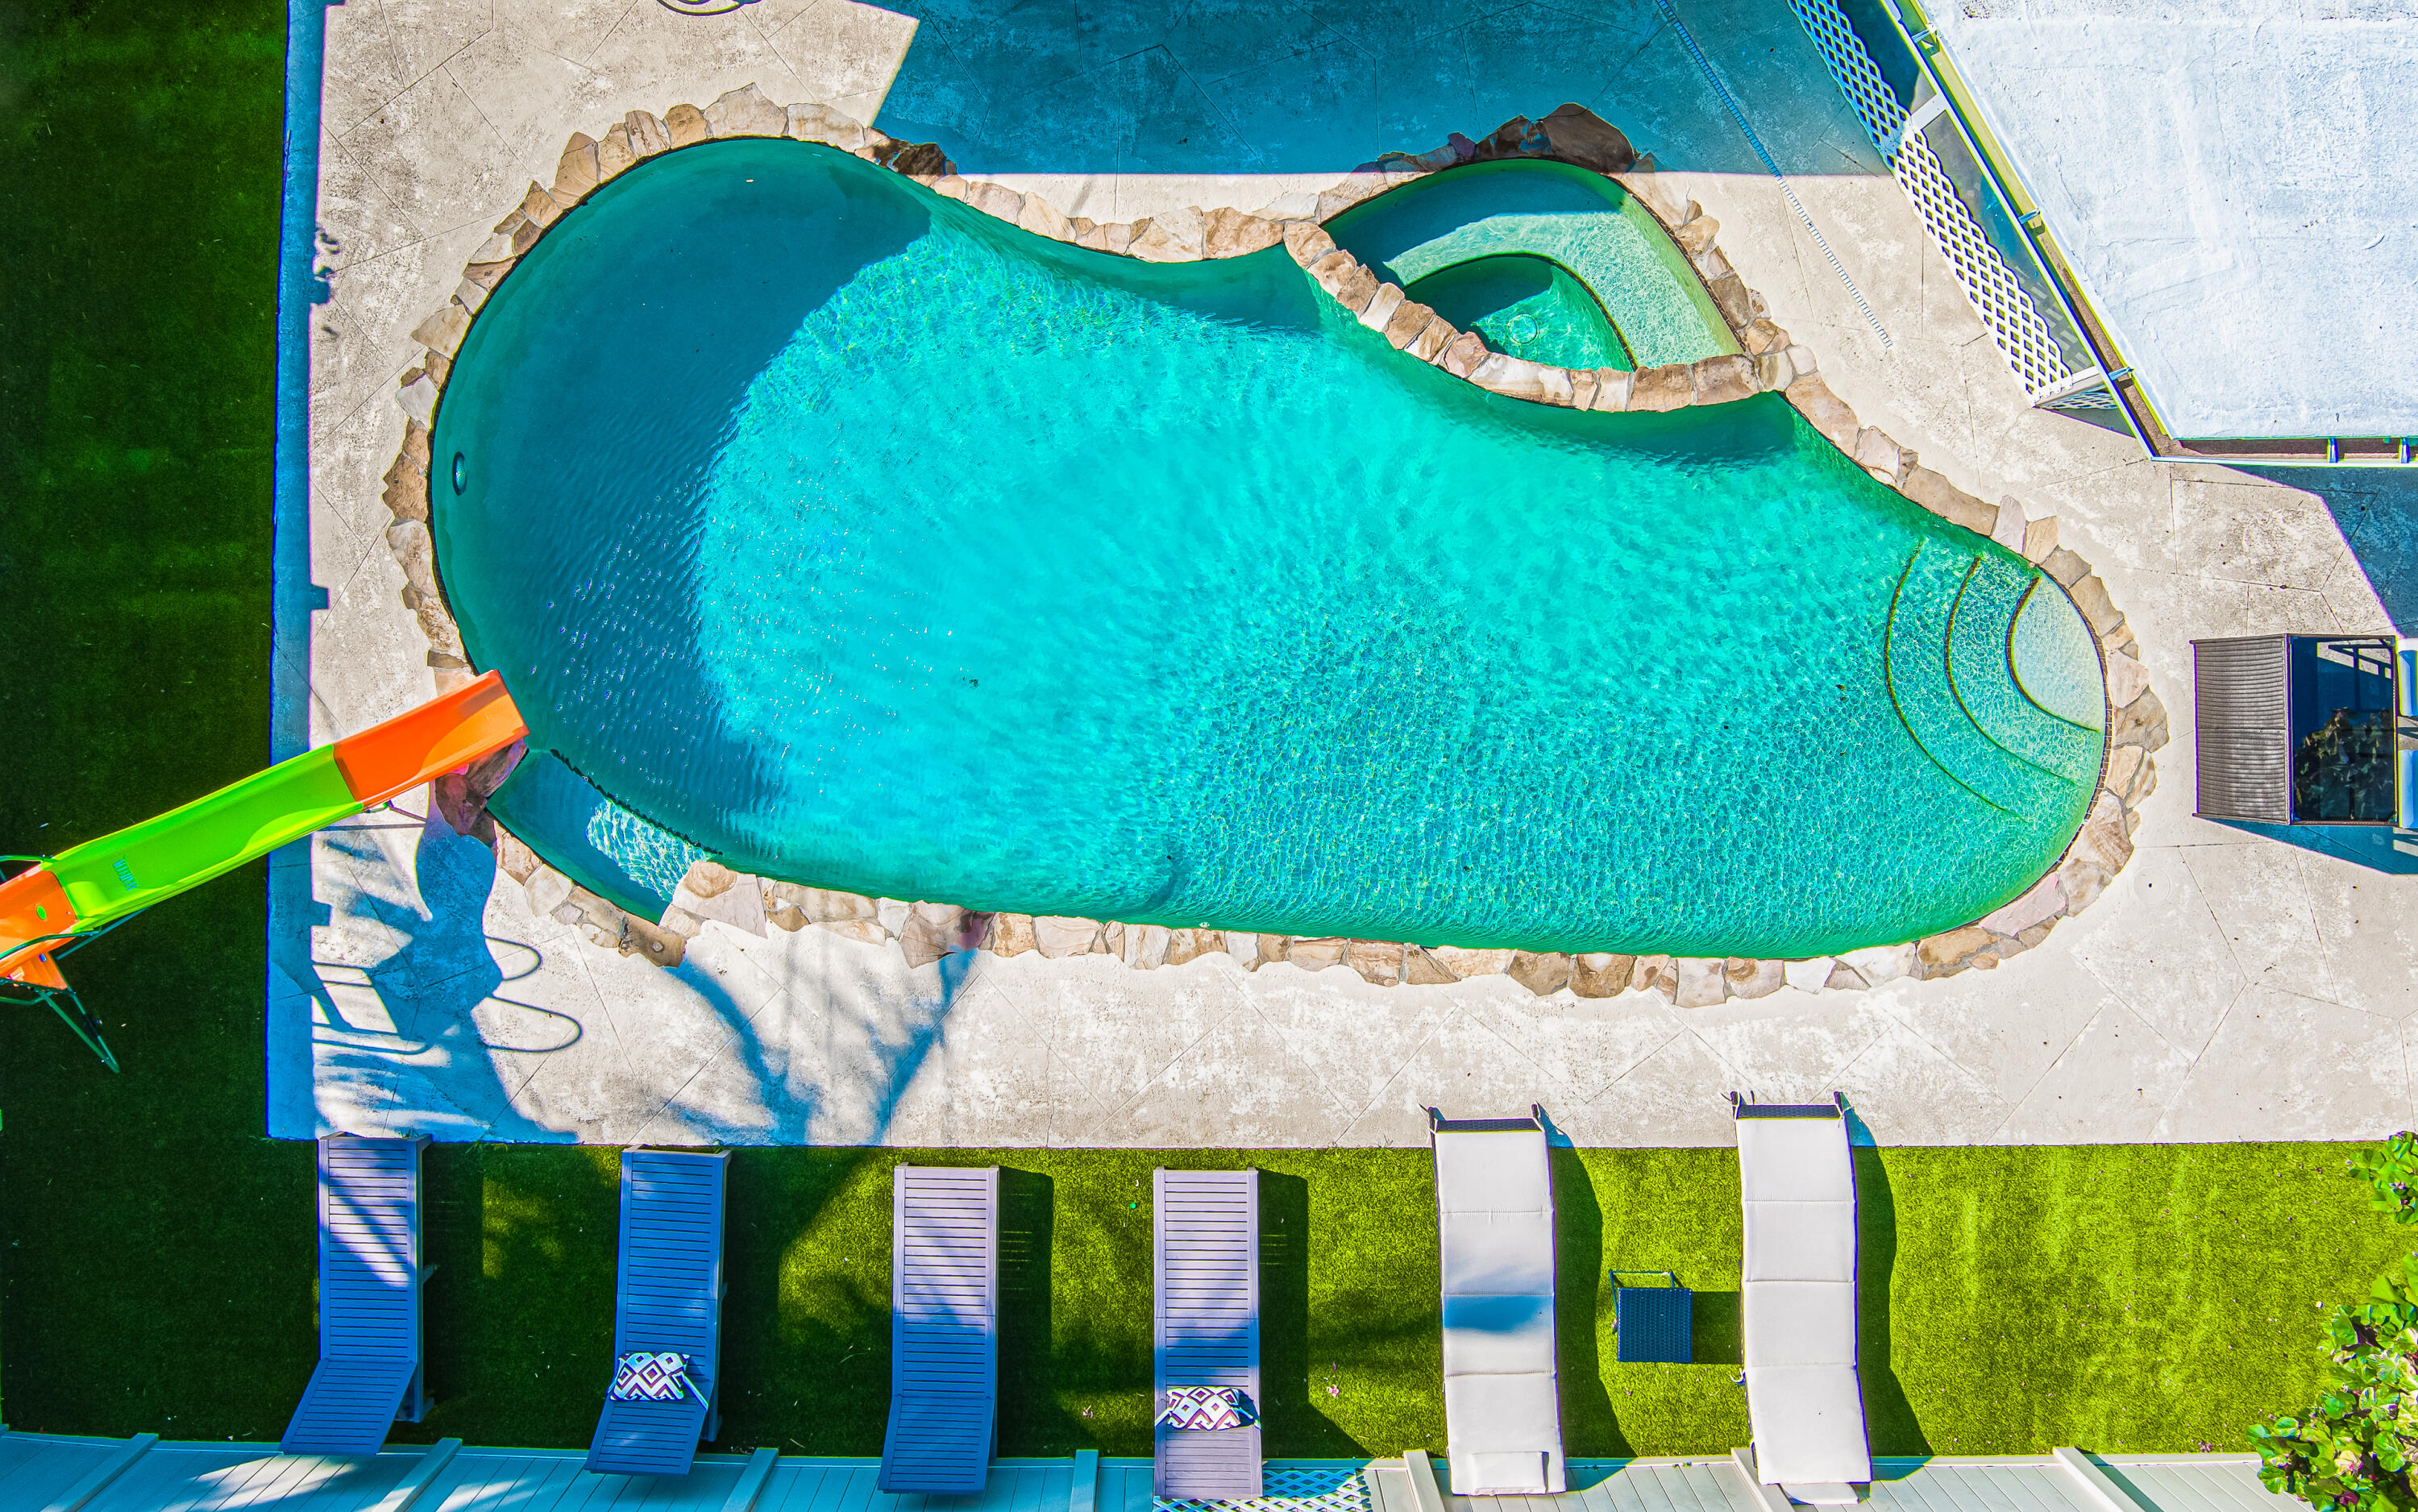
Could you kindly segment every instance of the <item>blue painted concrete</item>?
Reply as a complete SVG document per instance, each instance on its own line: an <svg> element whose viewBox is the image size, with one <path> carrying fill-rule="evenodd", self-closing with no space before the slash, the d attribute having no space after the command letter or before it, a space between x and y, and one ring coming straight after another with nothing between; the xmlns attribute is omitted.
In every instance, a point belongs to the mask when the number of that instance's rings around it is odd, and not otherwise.
<svg viewBox="0 0 2418 1512"><path fill-rule="evenodd" d="M1652 0L1614 0L1596 6L1512 3L1465 9L1396 0L1362 4L1251 5L1233 0L904 0L891 8L919 19L918 33L880 117L891 133L941 142L967 173L1275 174L1345 171L1389 150L1428 151L1455 131L1475 135L1515 115L1538 115L1575 100L1619 125L1665 167L1747 174L1766 171ZM1710 0L1678 8L1788 173L1836 175L1884 171L1791 11L1777 0Z"/></svg>

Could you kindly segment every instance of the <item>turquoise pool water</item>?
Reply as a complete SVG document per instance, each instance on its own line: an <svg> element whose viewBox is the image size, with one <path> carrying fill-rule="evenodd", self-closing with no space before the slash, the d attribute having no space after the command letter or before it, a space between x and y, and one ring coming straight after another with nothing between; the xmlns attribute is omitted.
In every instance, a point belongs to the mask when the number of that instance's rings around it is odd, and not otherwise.
<svg viewBox="0 0 2418 1512"><path fill-rule="evenodd" d="M788 142L724 142L670 154L620 178L545 237L496 294L457 359L436 432L439 567L475 663L502 669L549 760L527 763L498 805L559 865L655 897L693 853L818 885L1000 909L1449 943L1791 955L1900 939L1971 918L2026 887L2057 857L2086 808L2099 737L2025 695L2006 659L2038 577L2027 564L1874 484L1774 398L1669 415L1580 415L1496 398L1398 354L1336 309L1279 250L1223 263L1153 267L1037 240L839 153ZM2089 642L2029 636L2041 685L2097 684Z"/></svg>
<svg viewBox="0 0 2418 1512"><path fill-rule="evenodd" d="M1612 180L1565 163L1516 159L1477 164L1424 178L1337 216L1326 227L1339 246L1464 328L1477 328L1500 350L1557 365L1640 368L1688 362L1739 350L1708 296L1655 219ZM1544 264L1561 275L1531 293L1532 264ZM1606 343L1590 327L1619 333ZM1528 332L1513 326L1524 314Z"/></svg>

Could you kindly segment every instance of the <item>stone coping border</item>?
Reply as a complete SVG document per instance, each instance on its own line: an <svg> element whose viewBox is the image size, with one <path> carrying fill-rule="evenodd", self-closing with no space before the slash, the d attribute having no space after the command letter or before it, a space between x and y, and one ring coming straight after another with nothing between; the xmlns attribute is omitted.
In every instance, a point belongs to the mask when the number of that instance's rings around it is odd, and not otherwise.
<svg viewBox="0 0 2418 1512"><path fill-rule="evenodd" d="M430 529L432 420L455 354L491 293L543 234L601 186L650 156L723 137L784 137L842 148L1034 235L1146 262L1180 262L1244 255L1280 244L1327 294L1397 349L1499 395L1580 410L1657 412L1778 391L1836 449L1916 504L2026 557L2066 594L2091 630L2103 670L2106 715L2099 785L2085 821L2056 865L2019 898L1964 926L1914 940L1800 960L1548 953L1156 926L1071 917L985 913L931 902L880 899L740 874L711 861L693 864L660 920L638 918L575 883L496 821L484 805L524 753L520 745L434 783L433 802L452 829L490 845L534 910L577 927L593 945L674 967L709 920L754 934L817 926L868 944L896 943L911 969L958 952L1112 956L1143 970L1223 953L1249 970L1281 960L1312 971L1343 965L1372 985L1436 985L1502 973L1541 997L1567 989L1582 999L1649 990L1684 1008L1764 997L1781 988L1852 990L1994 968L2096 899L2130 856L2141 803L2156 787L2151 754L2168 741L2167 713L2150 687L2130 628L2088 562L2061 543L2056 517L2032 518L2012 496L1994 506L1963 492L1854 412L1824 384L1812 352L1793 343L1714 244L1718 225L1694 201L1677 202L1619 130L1574 103L1534 122L1515 116L1480 143L1459 134L1427 155L1385 154L1320 194L1314 218L1275 220L1221 207L1105 224L1064 215L1041 196L959 176L937 144L905 144L821 104L776 106L752 84L699 107L630 113L600 139L573 134L549 188L533 184L473 256L449 303L411 333L426 356L399 379L406 441L384 478L389 545L406 580L401 597L421 621L440 693L473 677L437 573ZM1552 159L1604 175L1645 206L1700 278L1743 352L1638 372L1564 369L1495 353L1340 251L1320 222L1408 181L1466 163L1519 157Z"/></svg>

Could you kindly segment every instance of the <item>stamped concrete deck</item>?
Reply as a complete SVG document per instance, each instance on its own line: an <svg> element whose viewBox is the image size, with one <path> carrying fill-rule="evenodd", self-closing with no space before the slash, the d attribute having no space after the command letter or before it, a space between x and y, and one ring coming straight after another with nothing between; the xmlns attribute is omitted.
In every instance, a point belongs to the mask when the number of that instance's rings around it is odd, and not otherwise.
<svg viewBox="0 0 2418 1512"><path fill-rule="evenodd" d="M360 820L281 855L271 869L270 1132L423 1130L442 1138L1177 1145L1376 1144L1423 1139L1422 1106L1519 1107L1537 1100L1581 1144L1728 1143L1723 1091L1790 1096L1844 1089L1880 1140L1922 1143L2370 1138L2413 1122L2408 1036L2418 1030L2418 854L2292 843L2191 817L2189 640L2273 631L2383 631L2418 610L2418 490L2394 474L2250 472L2146 462L2130 439L2032 409L1782 0L1672 0L1841 263L1835 271L1652 0L1572 12L1508 3L1443 16L1420 8L930 7L921 20L841 0L764 0L716 19L678 16L651 0L461 3L352 0L328 9L317 243L332 293L310 325L310 487L280 500L282 530L308 546L308 584L280 581L280 703L289 739L324 741L396 712L433 691L383 532L378 479L402 438L394 382L417 356L406 333L445 299L466 257L576 130L756 82L778 100L827 100L1095 219L1185 204L1259 209L1394 146L1416 150L1573 99L1626 129L1722 221L1722 245L1855 409L1973 494L2055 514L2128 613L2175 727L2132 860L2104 898L2010 965L1943 981L1679 1010L1652 996L1538 999L1502 977L1445 987L1372 988L1346 970L1242 970L1220 956L1143 974L1104 958L957 956L911 971L895 954L816 930L759 939L712 924L675 973L600 952L527 908L484 848L398 814Z"/></svg>

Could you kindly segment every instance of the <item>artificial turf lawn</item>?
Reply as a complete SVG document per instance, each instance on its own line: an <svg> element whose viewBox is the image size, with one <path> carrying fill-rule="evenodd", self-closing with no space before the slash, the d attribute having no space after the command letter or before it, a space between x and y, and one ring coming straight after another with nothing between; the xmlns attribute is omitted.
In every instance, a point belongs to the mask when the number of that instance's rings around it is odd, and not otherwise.
<svg viewBox="0 0 2418 1512"><path fill-rule="evenodd" d="M1263 1168L1263 1405L1271 1457L1352 1456L1443 1447L1431 1169L1426 1151L1218 1152L790 1150L740 1150L730 1173L722 1446L844 1455L878 1454L887 1402L891 1168L900 1160L1002 1166L1001 1453L1148 1453L1150 1171L1156 1163ZM2241 1145L1859 1151L1864 1386L1875 1454L2036 1452L2070 1443L2109 1452L2246 1448L2246 1425L2310 1396L2319 1306L2355 1294L2412 1236L2366 1211L2339 1145ZM273 1439L299 1392L313 1358L309 1147L253 1145L241 1157L273 1197L179 1238L180 1189L211 1155L157 1148L125 1184L71 1202L10 1187L9 1414L20 1428ZM426 1159L431 1413L395 1437L543 1445L585 1443L609 1371L618 1152L598 1147L435 1146ZM1573 1456L1719 1452L1747 1441L1737 1362L1739 1218L1733 1151L1556 1151L1564 1431ZM1607 1266L1672 1269L1697 1291L1696 1366L1616 1365ZM116 1165L20 1113L7 1135L19 1170L34 1149L82 1172Z"/></svg>
<svg viewBox="0 0 2418 1512"><path fill-rule="evenodd" d="M0 10L0 542L9 777L0 785L0 847L43 851L140 819L258 769L268 760L269 441L283 7L88 0ZM2315 1376L2317 1307L2358 1293L2410 1236L2365 1211L2336 1146L1905 1150L1862 1157L1865 1382L1878 1453L2238 1447L2256 1415L2303 1404ZM279 1433L314 1358L311 1147L261 1139L264 868L256 864L147 913L70 962L128 1068L108 1077L46 1013L0 1011L0 1415L28 1430L261 1439ZM1002 1448L1012 1455L1147 1447L1149 1168L1157 1160L1263 1165L1269 1452L1305 1457L1440 1446L1432 1202L1425 1152L1205 1153L955 1152L915 1157L1007 1166ZM611 1150L451 1145L428 1156L432 1416L397 1436L539 1444L585 1443L608 1367L616 1193ZM876 1451L887 1396L888 1151L742 1151L732 1171L724 1442L829 1453ZM1697 1290L1700 1358L1736 1358L1738 1215L1728 1151L1560 1153L1565 1423L1574 1455L1726 1449L1745 1437L1733 1366L1614 1366L1602 1267L1671 1267Z"/></svg>
<svg viewBox="0 0 2418 1512"><path fill-rule="evenodd" d="M0 792L0 850L47 852L152 815L264 766L268 757L270 483L283 11L276 0L145 6L131 0L18 1L0 7L0 714L9 738ZM290 1220L295 1182L310 1180L311 1152L261 1140L264 869L257 864L134 921L68 963L130 1062L128 1077L107 1077L49 1013L0 1006L0 1355L6 1387L84 1374L75 1405L45 1413L54 1421L217 1425L220 1389L204 1361L292 1331L294 1270L258 1263L255 1228ZM258 1400L293 1351L281 1345L264 1368L238 1362L226 1372L228 1403Z"/></svg>

